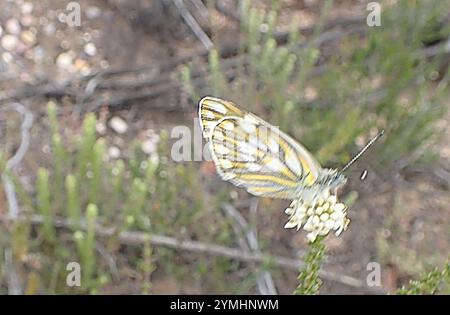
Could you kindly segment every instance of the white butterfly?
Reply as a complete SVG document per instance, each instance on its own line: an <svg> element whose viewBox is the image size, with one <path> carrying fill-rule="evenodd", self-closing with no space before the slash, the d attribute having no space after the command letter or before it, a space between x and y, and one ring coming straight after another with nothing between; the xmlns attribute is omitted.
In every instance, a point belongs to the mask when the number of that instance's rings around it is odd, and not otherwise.
<svg viewBox="0 0 450 315"><path fill-rule="evenodd" d="M243 111L230 102L221 99L207 96L199 102L199 115L204 137L209 140L213 159L217 167L217 171L222 178L240 187L244 187L249 193L259 196L288 199L296 199L301 198L307 200L317 197L325 189L335 190L346 183L346 178L342 173L332 169L323 169L307 149L283 132L251 113Z"/></svg>
<svg viewBox="0 0 450 315"><path fill-rule="evenodd" d="M338 203L335 194L337 189L343 186L347 180L343 173L333 169L322 168L316 160L308 150L289 136L250 112L243 111L231 102L208 96L199 101L199 116L204 136L209 142L213 160L221 178L247 190L251 195L294 200L285 212L291 217L285 228L295 227L300 228L304 223L304 229L310 232L307 237L313 242L318 235L326 235L331 229L339 233L348 226L349 221L346 217L346 207L342 203Z"/></svg>

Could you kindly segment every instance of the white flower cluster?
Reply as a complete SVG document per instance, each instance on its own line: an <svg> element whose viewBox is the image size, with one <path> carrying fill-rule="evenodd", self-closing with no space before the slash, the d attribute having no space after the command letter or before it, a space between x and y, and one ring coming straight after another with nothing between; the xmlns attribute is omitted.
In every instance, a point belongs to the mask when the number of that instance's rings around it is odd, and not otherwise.
<svg viewBox="0 0 450 315"><path fill-rule="evenodd" d="M347 217L347 207L342 203L338 202L337 197L326 191L320 198L316 198L310 204L306 204L303 200L299 199L293 200L289 207L284 212L291 217L285 225L284 228L292 228L297 227L298 231L303 224L303 229L308 232L307 237L310 242L314 242L317 236L326 236L332 229L338 237L343 230L346 230L350 221Z"/></svg>

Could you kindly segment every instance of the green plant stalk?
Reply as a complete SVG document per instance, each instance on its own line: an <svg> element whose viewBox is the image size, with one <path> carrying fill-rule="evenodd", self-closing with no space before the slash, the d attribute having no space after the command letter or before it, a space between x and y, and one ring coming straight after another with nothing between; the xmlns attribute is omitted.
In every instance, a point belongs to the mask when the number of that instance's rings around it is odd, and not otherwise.
<svg viewBox="0 0 450 315"><path fill-rule="evenodd" d="M81 216L81 211L78 181L76 176L72 174L68 174L65 180L65 183L67 199L67 215L69 219L73 221L75 229L79 229Z"/></svg>
<svg viewBox="0 0 450 315"><path fill-rule="evenodd" d="M122 192L124 185L125 164L123 160L115 161L111 171L111 180L112 192L108 200L107 205L108 205L105 210L107 210L107 215L109 216L113 213L113 209L116 209L122 205L118 203L120 199L121 201L122 196Z"/></svg>
<svg viewBox="0 0 450 315"><path fill-rule="evenodd" d="M209 65L212 76L213 90L214 95L218 96L221 95L221 91L223 91L226 85L226 81L224 75L223 75L220 63L220 57L218 51L214 49L210 51L209 58Z"/></svg>
<svg viewBox="0 0 450 315"><path fill-rule="evenodd" d="M446 284L449 290L450 288L450 262L446 262L443 268L440 270L437 268L430 272L422 274L418 280L411 280L408 285L398 289L396 293L399 295L407 295L430 294L435 294L439 293L440 285Z"/></svg>
<svg viewBox="0 0 450 315"><path fill-rule="evenodd" d="M47 113L49 120L51 129L51 133L54 135L55 134L59 134L59 126L57 114L57 107L55 103L51 101L47 103Z"/></svg>
<svg viewBox="0 0 450 315"><path fill-rule="evenodd" d="M98 203L99 195L100 195L101 183L103 168L103 160L105 152L105 140L101 138L96 141L94 145L92 155L92 170L91 177L89 180L89 203L96 204Z"/></svg>
<svg viewBox="0 0 450 315"><path fill-rule="evenodd" d="M79 149L77 158L78 180L81 184L86 177L86 174L89 166L92 160L93 152L93 148L95 144L96 140L96 118L93 113L89 113L86 117L83 122L82 128L82 132L81 136L79 140L78 149Z"/></svg>
<svg viewBox="0 0 450 315"><path fill-rule="evenodd" d="M57 105L53 102L48 102L47 109L47 113L49 120L51 129L52 149L54 160L54 173L52 174L53 180L52 189L54 197L55 208L58 209L63 207L64 202L63 198L64 170L66 168L67 158L67 153L62 142L61 133L60 135L57 113Z"/></svg>
<svg viewBox="0 0 450 315"><path fill-rule="evenodd" d="M127 199L125 212L130 216L134 217L134 221L140 223L140 219L146 215L143 211L146 203L147 195L147 188L144 182L139 178L135 178L132 185L128 200Z"/></svg>
<svg viewBox="0 0 450 315"><path fill-rule="evenodd" d="M94 204L88 204L86 211L86 224L87 222L86 231L86 236L83 245L84 266L84 270L85 283L89 289L92 289L95 283L93 278L95 269L96 259L96 251L95 247L96 235L95 231L98 214L98 207Z"/></svg>
<svg viewBox="0 0 450 315"><path fill-rule="evenodd" d="M54 197L55 206L56 210L62 208L64 203L63 196L64 196L63 192L64 188L64 171L66 168L66 152L62 143L61 135L57 134L52 134L52 147L54 159L54 171L53 176L54 180L52 189Z"/></svg>
<svg viewBox="0 0 450 315"><path fill-rule="evenodd" d="M300 271L298 278L299 284L294 293L296 295L313 295L318 294L322 283L318 273L323 262L326 254L326 246L324 243L324 237L318 237L314 242L309 244L309 250L304 261L305 265Z"/></svg>
<svg viewBox="0 0 450 315"><path fill-rule="evenodd" d="M190 69L188 65L184 65L181 69L181 79L182 85L184 88L189 97L193 99L193 100L197 100L201 97L197 94L193 85L192 82L191 74Z"/></svg>
<svg viewBox="0 0 450 315"><path fill-rule="evenodd" d="M140 269L142 270L144 281L142 285L141 292L141 293L146 295L151 293L151 276L156 267L153 261L153 253L152 248L150 242L146 241L144 244L143 253L143 258L139 265Z"/></svg>
<svg viewBox="0 0 450 315"><path fill-rule="evenodd" d="M37 194L37 207L42 215L44 220L43 225L43 230L44 236L47 241L52 242L55 240L55 232L52 217L53 215L51 207L50 191L49 178L49 174L47 170L43 168L39 168L37 174L36 188Z"/></svg>

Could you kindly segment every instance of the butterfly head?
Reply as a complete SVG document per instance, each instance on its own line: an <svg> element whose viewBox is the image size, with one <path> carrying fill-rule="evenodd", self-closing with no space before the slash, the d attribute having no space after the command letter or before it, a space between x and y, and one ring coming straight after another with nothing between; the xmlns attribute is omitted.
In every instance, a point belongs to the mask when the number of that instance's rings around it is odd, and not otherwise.
<svg viewBox="0 0 450 315"><path fill-rule="evenodd" d="M317 178L313 185L309 186L301 186L301 191L298 193L306 204L315 204L317 200L326 199L331 195L336 196L338 192L339 188L343 187L347 181L347 177L337 170L333 169L321 169Z"/></svg>
<svg viewBox="0 0 450 315"><path fill-rule="evenodd" d="M335 169L323 169L318 178L316 182L316 184L325 188L325 187L329 188L330 191L336 191L344 185L347 181L347 180L346 176L342 174L342 173Z"/></svg>

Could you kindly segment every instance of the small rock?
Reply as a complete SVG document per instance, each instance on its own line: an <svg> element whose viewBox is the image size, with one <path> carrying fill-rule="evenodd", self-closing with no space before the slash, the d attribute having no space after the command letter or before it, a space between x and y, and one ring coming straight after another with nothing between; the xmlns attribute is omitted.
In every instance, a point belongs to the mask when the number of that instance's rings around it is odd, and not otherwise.
<svg viewBox="0 0 450 315"><path fill-rule="evenodd" d="M118 159L120 157L121 153L120 149L118 147L114 146L108 148L108 157L111 159Z"/></svg>
<svg viewBox="0 0 450 315"><path fill-rule="evenodd" d="M86 54L90 56L94 56L96 53L96 46L92 43L87 43L84 47L84 51Z"/></svg>
<svg viewBox="0 0 450 315"><path fill-rule="evenodd" d="M23 31L20 36L22 42L31 47L32 46L34 46L36 42L36 36L31 31L27 30L28 31Z"/></svg>
<svg viewBox="0 0 450 315"><path fill-rule="evenodd" d="M53 36L56 30L56 28L53 22L49 22L48 24L47 22L43 28L44 32L47 36Z"/></svg>
<svg viewBox="0 0 450 315"><path fill-rule="evenodd" d="M5 52L2 54L2 58L5 63L10 63L13 59L12 55L8 52Z"/></svg>
<svg viewBox="0 0 450 315"><path fill-rule="evenodd" d="M155 142L150 139L149 139L142 141L141 147L142 151L147 154L150 154L156 151L157 146Z"/></svg>
<svg viewBox="0 0 450 315"><path fill-rule="evenodd" d="M72 55L70 53L66 52L64 53L62 53L57 57L56 62L57 66L62 69L66 69L70 67L72 65L73 59Z"/></svg>
<svg viewBox="0 0 450 315"><path fill-rule="evenodd" d="M96 125L96 129L97 133L101 134L99 135L104 135L106 132L106 128L105 124L101 122L97 122Z"/></svg>
<svg viewBox="0 0 450 315"><path fill-rule="evenodd" d="M17 46L19 42L18 38L14 35L6 34L8 35L3 36L1 40L1 44L4 49L10 51L14 50Z"/></svg>
<svg viewBox="0 0 450 315"><path fill-rule="evenodd" d="M18 43L14 51L19 54L24 54L29 48L29 46L28 46L24 43L20 41L18 41Z"/></svg>
<svg viewBox="0 0 450 315"><path fill-rule="evenodd" d="M30 27L32 24L33 26L34 18L32 15L25 15L20 19L20 23L25 27Z"/></svg>
<svg viewBox="0 0 450 315"><path fill-rule="evenodd" d="M21 10L22 14L31 14L33 11L34 6L33 3L29 2L24 2L21 6Z"/></svg>
<svg viewBox="0 0 450 315"><path fill-rule="evenodd" d="M42 46L37 46L33 48L34 59L35 61L39 61L43 59L46 56L44 48L40 47Z"/></svg>
<svg viewBox="0 0 450 315"><path fill-rule="evenodd" d="M127 123L121 118L117 116L114 117L110 119L112 120L109 121L109 125L115 132L119 134L123 134L127 131L128 127Z"/></svg>
<svg viewBox="0 0 450 315"><path fill-rule="evenodd" d="M150 129L145 132L145 134L146 138L142 141L141 146L142 151L147 154L151 154L157 151L157 146L160 140L159 135L154 132L154 130Z"/></svg>
<svg viewBox="0 0 450 315"><path fill-rule="evenodd" d="M21 27L19 22L17 19L11 18L6 21L6 30L11 34L17 35L20 33L21 29Z"/></svg>
<svg viewBox="0 0 450 315"><path fill-rule="evenodd" d="M95 6L91 6L87 8L86 16L90 19L94 19L100 16L101 12L100 8Z"/></svg>
<svg viewBox="0 0 450 315"><path fill-rule="evenodd" d="M84 75L88 75L91 71L91 69L87 61L79 58L77 58L74 63L74 66L76 70L77 71Z"/></svg>

